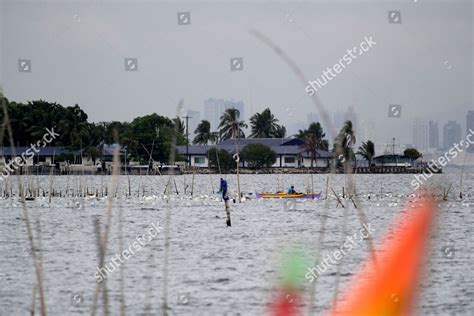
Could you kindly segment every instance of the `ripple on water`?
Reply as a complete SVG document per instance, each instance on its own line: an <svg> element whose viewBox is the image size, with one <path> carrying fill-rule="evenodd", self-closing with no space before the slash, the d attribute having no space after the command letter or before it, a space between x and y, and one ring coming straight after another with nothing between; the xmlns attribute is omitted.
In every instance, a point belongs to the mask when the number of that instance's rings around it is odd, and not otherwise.
<svg viewBox="0 0 474 316"><path fill-rule="evenodd" d="M119 203L123 212L123 240L125 248L148 229L151 223L159 222L163 228L168 209L171 215L168 290L168 304L175 315L219 315L237 313L244 315L261 315L265 313L272 289L277 283L279 261L283 250L297 244L306 251L314 263L314 253L326 254L339 247L344 236L356 232L360 227L358 216L350 201L345 200L346 208L336 207L336 200L330 194L328 202L329 209L325 208L326 201L300 201L289 203L251 199L241 203L231 203L233 227L225 227L224 204L209 193L209 176L195 176L195 196L191 198L174 195L164 198L158 195L150 198L125 198L124 193L129 186L125 177L121 179L119 198L114 201L112 224L106 260L110 260L119 251L118 225ZM97 244L92 223L97 217L104 228L106 199L54 199L51 205L44 199L27 203L36 240L38 232L35 227L37 219L41 220L41 250L47 294L46 299L52 315L84 315L89 313L96 284L93 275L97 267ZM474 195L466 190L466 199L460 202L453 193L448 202L440 203L442 209L437 230L433 235L430 265L423 283L417 313L421 315L465 315L474 309L472 297L474 285L470 263L474 252L472 237ZM25 223L19 203L13 199L0 199L0 272L7 275L0 278L0 313L7 315L25 315L28 311L35 280L25 229ZM159 314L163 283L164 233L162 232L123 264L125 294L128 314L145 315L145 305L152 304L147 314ZM412 175L376 175L372 177L358 174L356 200L375 228L374 241L376 246L393 220L403 213L401 207L410 197ZM364 244L348 253L342 262L340 277L340 290L344 288L367 255L367 250ZM336 273L330 269L318 282L316 313L323 314L332 303ZM240 185L248 191L275 190L275 180L273 175L243 175ZM120 293L120 272L116 269L106 281L113 315L118 313ZM162 177L148 177L147 192L163 192L166 184ZM306 183L307 175L286 175L281 178L289 184ZM314 175L315 189L324 190L327 175ZM445 183L457 183L458 175L445 174L440 179ZM445 258L441 250L445 245L455 249L453 258ZM71 295L83 292L84 301L78 304L71 302ZM178 302L178 295L189 292L189 305ZM66 187L67 177L55 177L54 185ZM331 175L331 183L345 183L344 175ZM100 185L101 177L86 177L90 186ZM474 186L473 177L465 177L466 189ZM318 247L317 241L322 231L325 235L322 247ZM140 180L136 177L131 177L132 188L136 189ZM235 176L228 176L229 186L235 188ZM48 177L38 177L45 187L49 186ZM176 183L182 183L183 177L179 176ZM320 225L324 220L326 224L324 231ZM212 176L217 186L219 177ZM303 283L307 291L309 285Z"/></svg>

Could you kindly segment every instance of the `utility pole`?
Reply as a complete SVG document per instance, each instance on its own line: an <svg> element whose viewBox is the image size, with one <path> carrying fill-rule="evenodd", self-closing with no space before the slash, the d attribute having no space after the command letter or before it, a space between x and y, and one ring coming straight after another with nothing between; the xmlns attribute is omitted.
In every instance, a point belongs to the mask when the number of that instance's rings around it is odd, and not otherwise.
<svg viewBox="0 0 474 316"><path fill-rule="evenodd" d="M240 182L240 175L239 171L240 159L239 149L240 143L240 127L239 125L240 121L237 121L237 136L235 144L236 146L236 160L237 166L236 164L237 178L237 188L238 198L238 202L241 203L241 199Z"/></svg>
<svg viewBox="0 0 474 316"><path fill-rule="evenodd" d="M186 119L186 141L187 139L186 146L186 150L187 164L189 168L191 162L191 160L190 162L189 151L189 132L188 125L189 127L188 121L189 123L189 118L193 118L186 114L187 115L182 117Z"/></svg>

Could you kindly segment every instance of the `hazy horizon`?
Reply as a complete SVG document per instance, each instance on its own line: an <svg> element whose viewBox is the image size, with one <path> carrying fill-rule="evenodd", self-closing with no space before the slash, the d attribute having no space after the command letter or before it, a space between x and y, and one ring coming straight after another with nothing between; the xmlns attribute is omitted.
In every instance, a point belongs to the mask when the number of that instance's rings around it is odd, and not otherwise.
<svg viewBox="0 0 474 316"><path fill-rule="evenodd" d="M377 44L355 60L317 93L326 111L344 113L351 107L360 122L375 122L376 143L385 142L395 136L403 144L413 142L413 119L438 120L441 128L449 120L457 120L465 131L467 110L474 110L472 94L473 70L472 2L458 1L376 3L372 1L352 3L319 1L312 3L305 2L213 2L85 1L5 1L0 4L1 19L0 82L7 97L18 102L41 99L69 106L77 103L88 113L90 121L129 121L135 117L155 112L170 117L175 116L178 101L183 98L185 109L203 112L204 101L211 97L245 102L245 120L253 113L269 107L282 124L288 127L299 122L307 123L307 112L317 112L303 86L291 70L275 52L251 34L251 28L260 31L282 48L301 68L307 80L316 80L327 67L333 67L351 47L356 46L367 37L372 37ZM389 118L387 114L390 103L402 105L402 118ZM124 58L138 58L138 71L124 71ZM243 71L230 71L230 58L243 57ZM190 12L191 25L178 25L177 12ZM387 13L391 10L401 11L401 24L389 23ZM31 73L19 72L18 59L31 60Z"/></svg>

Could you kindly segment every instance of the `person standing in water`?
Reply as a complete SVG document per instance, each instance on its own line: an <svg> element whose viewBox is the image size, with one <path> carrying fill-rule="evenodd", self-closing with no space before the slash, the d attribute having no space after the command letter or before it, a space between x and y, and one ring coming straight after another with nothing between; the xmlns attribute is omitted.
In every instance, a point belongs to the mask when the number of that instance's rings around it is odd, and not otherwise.
<svg viewBox="0 0 474 316"><path fill-rule="evenodd" d="M228 193L228 186L227 181L222 178L220 178L220 189L219 191L222 195L222 199L225 201L229 200Z"/></svg>
<svg viewBox="0 0 474 316"><path fill-rule="evenodd" d="M226 217L227 217L226 223L228 227L231 227L231 219L230 212L228 191L228 186L227 181L222 178L220 180L220 191L222 195L222 199L224 200L225 204Z"/></svg>

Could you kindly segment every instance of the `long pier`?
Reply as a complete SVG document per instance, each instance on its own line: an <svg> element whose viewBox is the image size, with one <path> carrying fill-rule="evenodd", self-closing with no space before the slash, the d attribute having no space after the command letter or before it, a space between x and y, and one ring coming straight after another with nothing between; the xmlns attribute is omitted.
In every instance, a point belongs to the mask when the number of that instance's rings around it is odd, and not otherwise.
<svg viewBox="0 0 474 316"><path fill-rule="evenodd" d="M370 167L358 167L354 168L354 173L363 174L406 174L429 173L435 173L439 174L442 173L442 169L433 167L431 171L428 167L415 167L395 166L374 166Z"/></svg>

